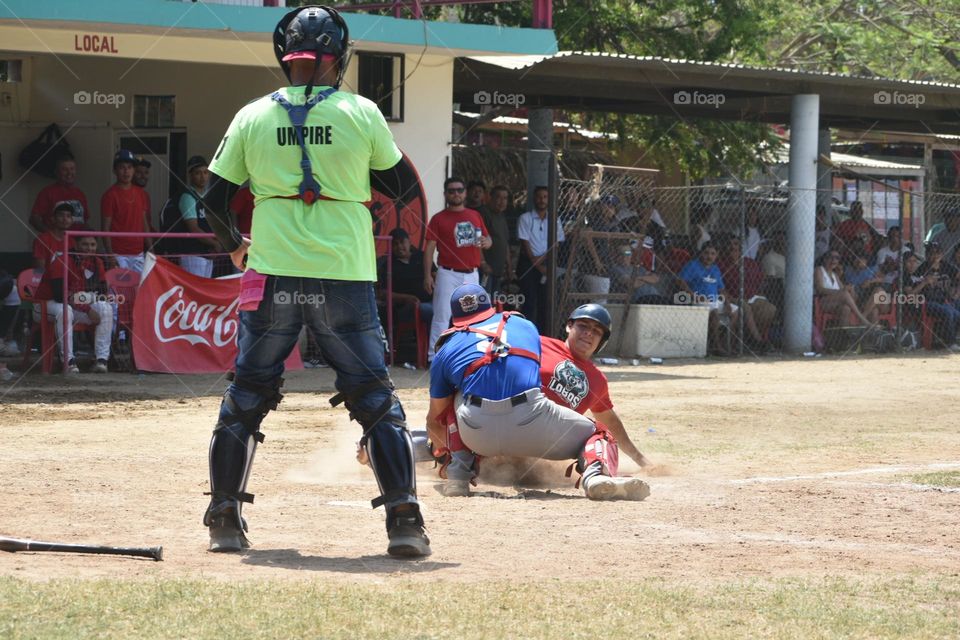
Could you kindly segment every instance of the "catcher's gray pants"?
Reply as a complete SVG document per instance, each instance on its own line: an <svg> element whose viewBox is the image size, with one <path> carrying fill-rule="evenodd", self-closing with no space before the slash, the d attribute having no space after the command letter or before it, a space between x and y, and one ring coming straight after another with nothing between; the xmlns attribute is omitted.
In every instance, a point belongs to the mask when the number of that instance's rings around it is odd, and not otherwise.
<svg viewBox="0 0 960 640"><path fill-rule="evenodd" d="M585 443L597 431L594 422L572 410L548 399L538 387L506 399L495 401L457 394L455 401L458 428L461 440L470 451L453 452L453 461L446 471L450 479L467 480L472 477L473 453L483 456L501 456L530 457L557 460L577 459L582 453Z"/></svg>

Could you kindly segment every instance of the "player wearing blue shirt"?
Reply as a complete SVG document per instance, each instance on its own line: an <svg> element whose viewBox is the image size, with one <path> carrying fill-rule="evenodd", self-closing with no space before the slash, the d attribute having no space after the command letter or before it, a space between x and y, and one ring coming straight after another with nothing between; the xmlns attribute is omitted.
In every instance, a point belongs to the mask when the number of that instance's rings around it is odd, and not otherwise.
<svg viewBox="0 0 960 640"><path fill-rule="evenodd" d="M716 264L718 252L714 244L709 241L702 245L698 257L685 265L678 275L677 284L680 290L675 296L675 304L692 304L709 307L709 331L714 352L719 355L730 355L720 336L720 316L730 316L729 327L738 327L738 306L730 303L726 293L725 286L720 269Z"/></svg>
<svg viewBox="0 0 960 640"><path fill-rule="evenodd" d="M717 254L716 249L710 243L705 243L698 258L687 263L679 273L679 277L685 282L687 286L695 295L695 303L718 301L725 287L721 272L715 262ZM712 252L712 259L708 258Z"/></svg>
<svg viewBox="0 0 960 640"><path fill-rule="evenodd" d="M598 500L619 498L641 500L649 494L649 487L640 479L615 477L617 468L616 445L605 431L588 418L547 398L540 389L540 337L535 325L517 313L497 313L491 306L489 295L480 285L468 284L456 288L450 300L453 326L440 336L431 366L430 403L426 426L432 441L450 453L444 490L446 496L468 496L470 482L475 477L477 456L515 456L562 460L576 459L587 497Z"/></svg>

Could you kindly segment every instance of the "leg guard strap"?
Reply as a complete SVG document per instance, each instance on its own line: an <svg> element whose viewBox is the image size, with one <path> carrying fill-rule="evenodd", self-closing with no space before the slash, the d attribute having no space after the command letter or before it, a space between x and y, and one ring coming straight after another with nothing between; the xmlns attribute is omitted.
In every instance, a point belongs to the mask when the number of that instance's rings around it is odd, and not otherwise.
<svg viewBox="0 0 960 640"><path fill-rule="evenodd" d="M377 379L354 388L348 392L344 391L335 394L329 401L331 405L335 407L343 403L349 411L350 418L360 423L364 430L360 440L360 446L365 446L366 441L373 426L389 417L390 423L406 429L405 420L389 415L395 403L399 405L399 401L394 391L394 386L391 380L381 380ZM371 410L362 408L359 401L372 391L381 390L385 389L390 392L380 405Z"/></svg>
<svg viewBox="0 0 960 640"><path fill-rule="evenodd" d="M249 429L253 429L252 437L259 443L264 443L265 437L259 428L262 421L270 409L265 402L247 410L242 410L237 406L236 401L228 394L224 394L223 401L230 413L229 415L230 423L225 423L222 416L219 418L214 430L215 431L226 428L233 424L239 424Z"/></svg>
<svg viewBox="0 0 960 640"><path fill-rule="evenodd" d="M223 526L224 523L229 523L234 527L244 532L248 532L248 526L245 520L240 514L240 509L235 501L230 500L217 503L212 502L205 513L203 519L203 524L208 527L215 526Z"/></svg>
<svg viewBox="0 0 960 640"><path fill-rule="evenodd" d="M402 500L407 497L411 492L407 489L398 489L384 494L370 501L373 509L383 506L390 502L398 500Z"/></svg>
<svg viewBox="0 0 960 640"><path fill-rule="evenodd" d="M203 494L211 497L212 502L221 502L229 500L235 500L241 502L250 503L254 503L254 494L252 494L240 491L236 492L222 491L210 491Z"/></svg>
<svg viewBox="0 0 960 640"><path fill-rule="evenodd" d="M284 396L279 392L283 385L284 379L279 377L272 385L265 385L248 380L237 376L235 372L229 372L226 378L238 387L260 395L267 410L275 410Z"/></svg>

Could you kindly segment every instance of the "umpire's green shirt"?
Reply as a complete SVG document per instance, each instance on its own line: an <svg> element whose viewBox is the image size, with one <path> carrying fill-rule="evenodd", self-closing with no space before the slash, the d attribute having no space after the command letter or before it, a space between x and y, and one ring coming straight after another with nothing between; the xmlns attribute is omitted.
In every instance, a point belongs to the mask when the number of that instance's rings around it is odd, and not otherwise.
<svg viewBox="0 0 960 640"><path fill-rule="evenodd" d="M379 109L371 100L339 90L309 110L305 128L305 141L314 175L327 199L308 205L298 199L286 198L297 195L302 178L301 153L286 110L267 96L251 102L236 114L208 169L236 185L249 179L255 204L247 266L264 274L358 281L376 281L375 251L370 213L362 203L371 200L369 171L390 169L403 157ZM280 90L290 102L303 101L304 87L288 87ZM315 87L315 93L327 87Z"/></svg>

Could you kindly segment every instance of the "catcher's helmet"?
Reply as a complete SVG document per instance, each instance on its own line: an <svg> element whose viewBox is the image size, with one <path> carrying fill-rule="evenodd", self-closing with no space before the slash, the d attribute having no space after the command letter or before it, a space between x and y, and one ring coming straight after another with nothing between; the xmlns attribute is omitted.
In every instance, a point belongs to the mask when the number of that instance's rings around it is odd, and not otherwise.
<svg viewBox="0 0 960 640"><path fill-rule="evenodd" d="M492 308L490 297L484 288L475 284L465 284L456 288L450 297L451 312L453 320L462 322L464 318L470 318L482 312Z"/></svg>
<svg viewBox="0 0 960 640"><path fill-rule="evenodd" d="M274 54L289 80L289 61L295 59L308 59L315 60L322 55L333 55L339 62L339 73L336 86L339 87L349 59L349 32L346 22L336 10L327 6L312 5L292 10L285 15L276 26L273 35Z"/></svg>
<svg viewBox="0 0 960 640"><path fill-rule="evenodd" d="M612 319L608 311L602 306L598 304L590 303L579 306L573 310L567 319L568 324L578 319L587 319L592 320L600 324L604 330L603 336L597 348L596 352L601 351L609 339L611 334Z"/></svg>

